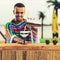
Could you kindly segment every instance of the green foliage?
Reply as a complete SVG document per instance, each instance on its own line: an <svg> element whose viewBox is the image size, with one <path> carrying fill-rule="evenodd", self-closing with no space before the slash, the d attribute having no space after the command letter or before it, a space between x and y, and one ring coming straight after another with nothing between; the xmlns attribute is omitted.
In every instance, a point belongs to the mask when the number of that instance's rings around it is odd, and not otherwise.
<svg viewBox="0 0 60 60"><path fill-rule="evenodd" d="M45 43L45 39L40 39L40 42L38 43ZM49 39L50 43L53 43L53 38L51 38ZM60 43L60 38L58 38L58 43Z"/></svg>

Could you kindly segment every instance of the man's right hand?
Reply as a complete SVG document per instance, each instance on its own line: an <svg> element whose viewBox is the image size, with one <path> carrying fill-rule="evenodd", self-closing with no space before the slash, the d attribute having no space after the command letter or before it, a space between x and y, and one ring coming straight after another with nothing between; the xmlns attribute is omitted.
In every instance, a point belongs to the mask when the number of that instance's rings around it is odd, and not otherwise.
<svg viewBox="0 0 60 60"><path fill-rule="evenodd" d="M18 37L14 37L14 39L13 40L17 43L23 44L23 42L24 40Z"/></svg>

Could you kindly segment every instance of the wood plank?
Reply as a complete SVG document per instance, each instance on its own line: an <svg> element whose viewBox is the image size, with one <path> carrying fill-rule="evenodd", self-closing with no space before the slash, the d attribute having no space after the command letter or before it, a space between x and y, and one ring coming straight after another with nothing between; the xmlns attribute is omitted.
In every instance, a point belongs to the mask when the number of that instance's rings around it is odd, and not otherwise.
<svg viewBox="0 0 60 60"><path fill-rule="evenodd" d="M2 60L2 51L0 51L0 60Z"/></svg>
<svg viewBox="0 0 60 60"><path fill-rule="evenodd" d="M23 60L22 56L23 57L22 51L24 50L16 50L16 60Z"/></svg>

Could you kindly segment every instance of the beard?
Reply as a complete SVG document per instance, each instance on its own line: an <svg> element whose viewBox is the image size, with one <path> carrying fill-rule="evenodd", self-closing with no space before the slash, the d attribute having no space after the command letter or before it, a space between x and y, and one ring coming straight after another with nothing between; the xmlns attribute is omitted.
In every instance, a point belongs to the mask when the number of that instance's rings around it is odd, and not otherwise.
<svg viewBox="0 0 60 60"><path fill-rule="evenodd" d="M20 19L15 19L15 22L18 23L22 22L24 19L22 18Z"/></svg>
<svg viewBox="0 0 60 60"><path fill-rule="evenodd" d="M16 16L16 20L19 22L21 22L23 20L23 16Z"/></svg>

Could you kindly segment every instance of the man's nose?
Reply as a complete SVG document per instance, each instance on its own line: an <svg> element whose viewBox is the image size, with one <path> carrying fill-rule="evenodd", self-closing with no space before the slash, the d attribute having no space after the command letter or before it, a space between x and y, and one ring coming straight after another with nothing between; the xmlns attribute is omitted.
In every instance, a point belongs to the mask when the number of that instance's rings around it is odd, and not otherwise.
<svg viewBox="0 0 60 60"><path fill-rule="evenodd" d="M21 13L18 13L19 16L21 16Z"/></svg>

